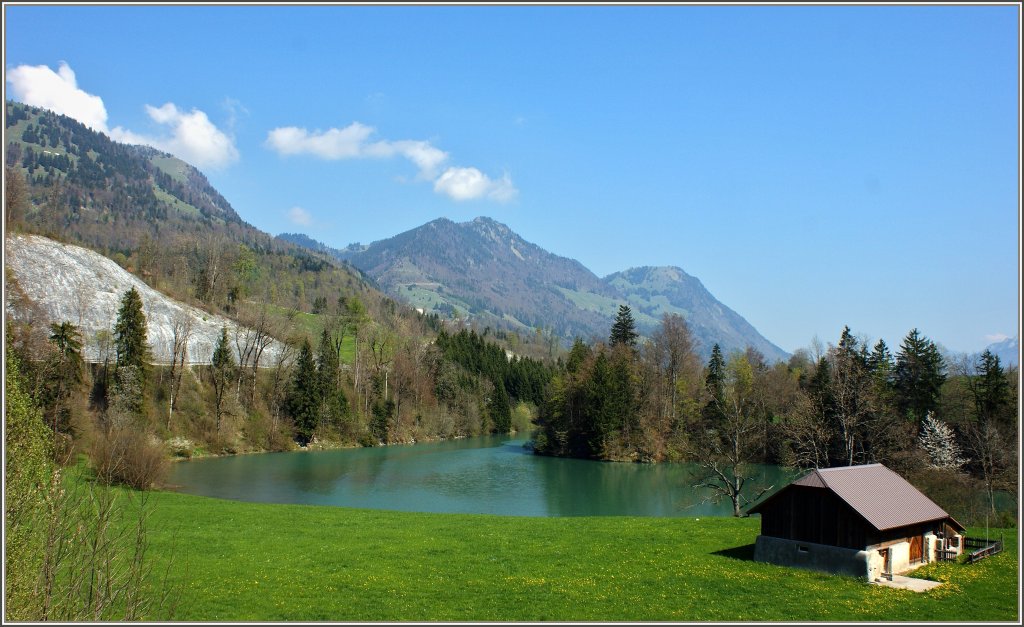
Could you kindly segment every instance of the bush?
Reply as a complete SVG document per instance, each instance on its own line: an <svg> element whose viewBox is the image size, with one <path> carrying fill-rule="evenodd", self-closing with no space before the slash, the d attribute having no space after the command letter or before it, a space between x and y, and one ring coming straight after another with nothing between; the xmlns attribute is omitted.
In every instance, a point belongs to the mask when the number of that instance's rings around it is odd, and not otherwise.
<svg viewBox="0 0 1024 627"><path fill-rule="evenodd" d="M163 445L146 434L129 428L113 427L95 440L90 455L94 471L99 480L107 484L123 484L139 490L144 490L161 484L166 477L169 467L168 457Z"/></svg>

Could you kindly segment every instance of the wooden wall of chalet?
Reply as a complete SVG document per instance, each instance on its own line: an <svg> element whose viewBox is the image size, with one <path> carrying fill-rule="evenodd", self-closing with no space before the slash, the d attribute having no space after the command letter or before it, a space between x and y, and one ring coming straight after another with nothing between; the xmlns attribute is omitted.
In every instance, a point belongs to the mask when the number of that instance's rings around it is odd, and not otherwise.
<svg viewBox="0 0 1024 627"><path fill-rule="evenodd" d="M868 546L900 541L918 539L929 530L938 531L943 526L941 521L897 528L879 532L858 513L828 489L793 485L781 491L761 506L761 535L860 550Z"/></svg>
<svg viewBox="0 0 1024 627"><path fill-rule="evenodd" d="M786 539L862 550L867 544L870 526L863 518L828 489L793 485L783 490L761 507L761 534Z"/></svg>

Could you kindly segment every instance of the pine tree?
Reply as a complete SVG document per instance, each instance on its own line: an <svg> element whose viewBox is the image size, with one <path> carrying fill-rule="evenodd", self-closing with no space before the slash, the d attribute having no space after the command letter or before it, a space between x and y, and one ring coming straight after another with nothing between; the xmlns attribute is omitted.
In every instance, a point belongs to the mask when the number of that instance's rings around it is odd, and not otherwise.
<svg viewBox="0 0 1024 627"><path fill-rule="evenodd" d="M311 440L317 423L320 400L319 395L319 386L312 348L308 340L304 338L296 363L295 371L290 391L286 399L286 406L289 414L294 422L296 437L296 441L303 445L308 444Z"/></svg>
<svg viewBox="0 0 1024 627"><path fill-rule="evenodd" d="M894 363L893 358L884 340L879 339L866 361L867 370L871 379L875 397L887 406L891 406L893 399L893 379Z"/></svg>
<svg viewBox="0 0 1024 627"><path fill-rule="evenodd" d="M114 392L117 398L116 406L126 412L137 414L142 411L142 399L148 374L148 362L150 358L150 350L147 340L147 324L140 295L133 286L122 298L114 329L115 352L117 361L114 376Z"/></svg>
<svg viewBox="0 0 1024 627"><path fill-rule="evenodd" d="M864 351L864 347L859 346L859 342L850 330L848 326L844 326L836 352L837 356L843 360L849 360L859 366L866 366L867 362L867 357Z"/></svg>
<svg viewBox="0 0 1024 627"><path fill-rule="evenodd" d="M977 382L975 389L975 401L979 422L986 422L994 419L1009 402L1009 385L1006 379L1005 372L1001 366L999 357L990 352L987 348L979 358Z"/></svg>
<svg viewBox="0 0 1024 627"><path fill-rule="evenodd" d="M339 425L347 413L348 409L348 402L339 384L340 362L337 346L328 329L325 328L322 332L318 348L316 367L320 401L319 420L330 424Z"/></svg>
<svg viewBox="0 0 1024 627"><path fill-rule="evenodd" d="M632 315L631 310L627 305L623 304L619 308L615 321L612 327L609 342L612 347L621 344L631 347L635 347L639 336L635 328L635 322Z"/></svg>
<svg viewBox="0 0 1024 627"><path fill-rule="evenodd" d="M222 327L222 333L213 353L211 363L211 376L215 398L215 418L217 430L220 430L222 417L224 413L223 403L228 389L233 378L236 366L233 353L230 347L226 327Z"/></svg>
<svg viewBox="0 0 1024 627"><path fill-rule="evenodd" d="M133 286L122 298L114 329L117 364L119 368L123 366L134 366L143 371L147 368L149 357L149 346L147 342L147 324L140 294Z"/></svg>
<svg viewBox="0 0 1024 627"><path fill-rule="evenodd" d="M867 366L876 378L888 381L891 376L894 364L892 356L884 340L879 338L867 360Z"/></svg>
<svg viewBox="0 0 1024 627"><path fill-rule="evenodd" d="M894 385L897 395L897 406L903 415L916 421L920 421L938 406L940 389L945 381L944 362L935 344L924 336L915 327L906 337L897 356L894 372Z"/></svg>
<svg viewBox="0 0 1024 627"><path fill-rule="evenodd" d="M705 387L710 397L704 408L703 414L705 419L713 423L720 417L723 409L724 399L725 363L720 346L716 343L712 349L712 353L707 366L705 380Z"/></svg>
<svg viewBox="0 0 1024 627"><path fill-rule="evenodd" d="M511 429L511 412L509 402L509 397L501 383L497 382L491 395L487 406L492 424L492 432L501 434L508 433Z"/></svg>
<svg viewBox="0 0 1024 627"><path fill-rule="evenodd" d="M48 422L55 433L69 430L71 411L68 401L72 396L74 390L82 381L83 360L81 355L82 341L78 327L70 322L66 321L59 324L54 323L50 325L51 334L49 339L58 348L47 361L46 370L48 374L43 386L42 399Z"/></svg>

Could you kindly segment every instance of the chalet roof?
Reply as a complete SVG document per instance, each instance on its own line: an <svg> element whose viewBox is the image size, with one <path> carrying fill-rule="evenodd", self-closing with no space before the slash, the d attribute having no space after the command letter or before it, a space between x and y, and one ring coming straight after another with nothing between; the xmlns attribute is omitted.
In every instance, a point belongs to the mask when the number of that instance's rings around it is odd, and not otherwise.
<svg viewBox="0 0 1024 627"><path fill-rule="evenodd" d="M787 490L791 486L802 486L830 490L846 503L879 531L948 518L956 526L962 528L949 514L923 494L901 476L880 463L813 470L782 490ZM773 497L769 498L748 511L755 513Z"/></svg>

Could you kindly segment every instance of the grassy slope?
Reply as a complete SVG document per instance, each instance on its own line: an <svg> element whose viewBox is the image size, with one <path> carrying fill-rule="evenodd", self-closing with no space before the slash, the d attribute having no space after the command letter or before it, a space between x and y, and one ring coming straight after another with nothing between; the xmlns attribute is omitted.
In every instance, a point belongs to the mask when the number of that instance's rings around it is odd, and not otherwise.
<svg viewBox="0 0 1024 627"><path fill-rule="evenodd" d="M623 621L1012 621L1017 619L1018 561L1015 529L1007 534L1007 551L973 566L944 564L928 567L932 577L951 583L923 594L868 585L857 580L751 562L758 519L675 519L611 517L576 518L531 518L403 513L309 506L251 504L160 492L151 525L151 554L162 560L175 548L188 547L172 566L173 579L184 584L176 621L401 621Z"/></svg>

